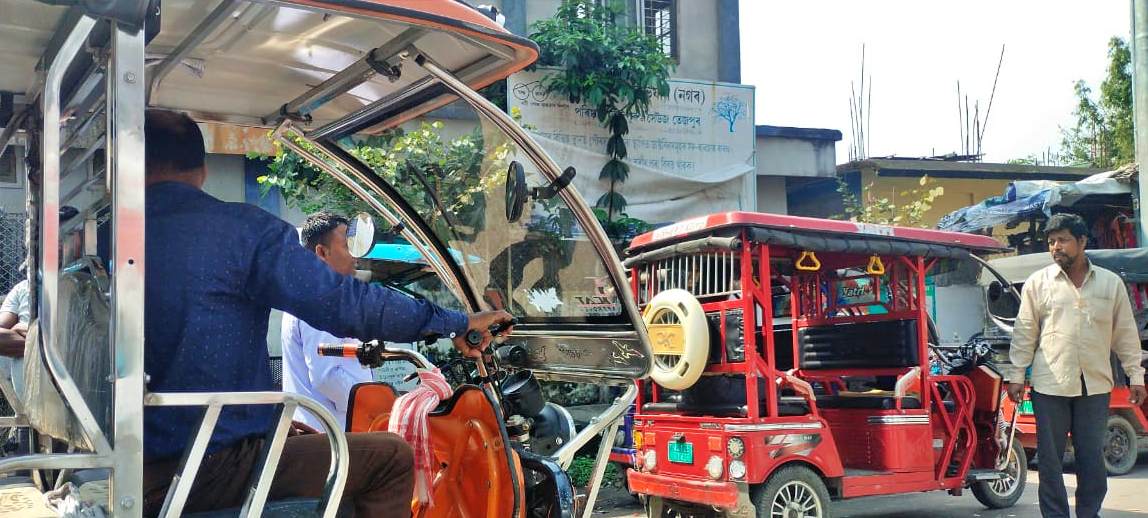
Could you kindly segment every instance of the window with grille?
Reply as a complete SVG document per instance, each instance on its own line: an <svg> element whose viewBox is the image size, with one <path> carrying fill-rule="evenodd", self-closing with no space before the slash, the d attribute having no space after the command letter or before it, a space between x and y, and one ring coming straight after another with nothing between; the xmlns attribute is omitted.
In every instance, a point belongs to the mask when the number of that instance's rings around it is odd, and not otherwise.
<svg viewBox="0 0 1148 518"><path fill-rule="evenodd" d="M18 184L17 160L17 151L14 146L9 146L0 157L0 184Z"/></svg>
<svg viewBox="0 0 1148 518"><path fill-rule="evenodd" d="M677 0L639 0L639 9L640 17L643 28L646 33L656 38L665 54L675 59L678 59L677 14Z"/></svg>

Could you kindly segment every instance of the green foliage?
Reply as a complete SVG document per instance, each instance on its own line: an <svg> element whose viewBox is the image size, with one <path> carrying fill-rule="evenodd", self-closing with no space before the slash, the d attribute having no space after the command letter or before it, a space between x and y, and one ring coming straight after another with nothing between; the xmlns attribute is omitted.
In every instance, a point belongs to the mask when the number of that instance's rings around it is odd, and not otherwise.
<svg viewBox="0 0 1148 518"><path fill-rule="evenodd" d="M579 455L574 458L568 471L572 484L576 487L586 487L589 483L592 475L595 462L594 456L590 455ZM607 464L602 483L603 486L619 486L623 474L618 468L616 464L611 462Z"/></svg>
<svg viewBox="0 0 1148 518"><path fill-rule="evenodd" d="M924 226L924 218L936 199L944 194L944 187L932 185L936 182L927 176L923 176L919 181L919 186L896 194L898 199L896 203L888 197L879 197L874 194L874 183L866 186L864 199L859 199L842 177L837 178L837 191L841 196L845 212L844 218L852 221L864 223L918 227Z"/></svg>
<svg viewBox="0 0 1148 518"><path fill-rule="evenodd" d="M622 160L628 156L624 138L628 131L628 118L644 115L654 97L669 95L668 78L674 64L654 38L623 22L618 4L591 0L563 0L555 16L535 23L531 38L539 44L542 53L537 65L562 67L542 78L542 86L549 93L558 93L568 98L571 103L587 105L595 109L600 123L610 131L606 154L610 157L599 174L599 179L610 183L609 192L597 200L596 206L605 209L608 223L613 221L625 211L626 201L616 188L628 179L629 168Z"/></svg>
<svg viewBox="0 0 1148 518"><path fill-rule="evenodd" d="M497 145L489 155L484 154L485 143L481 134L476 132L445 142L439 135L443 123L424 123L412 132L395 129L376 136L343 141L346 149L394 187L410 205L434 227L452 220L473 221L484 206L483 192L493 187L482 183L501 180L498 175L481 175L482 167L505 167L508 151L507 144ZM257 178L265 192L273 187L279 188L288 204L309 213L321 210L329 210L344 214L353 214L360 211L373 212L368 204L331 176L322 172L294 153L281 149L275 156L269 159L267 175Z"/></svg>
<svg viewBox="0 0 1148 518"><path fill-rule="evenodd" d="M1134 161L1131 68L1131 54L1127 44L1122 38L1114 37L1109 41L1108 57L1109 61L1107 77L1101 82L1099 99L1094 101L1092 89L1081 79L1074 84L1074 92L1077 102L1073 112L1076 119L1073 127L1062 130L1062 152L1069 164L1103 168L1114 168Z"/></svg>

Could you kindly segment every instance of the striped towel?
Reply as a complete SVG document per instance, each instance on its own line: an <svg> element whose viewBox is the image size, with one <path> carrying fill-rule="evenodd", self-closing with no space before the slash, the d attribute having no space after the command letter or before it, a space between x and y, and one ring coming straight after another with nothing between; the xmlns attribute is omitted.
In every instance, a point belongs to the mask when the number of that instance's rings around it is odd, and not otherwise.
<svg viewBox="0 0 1148 518"><path fill-rule="evenodd" d="M451 386L437 368L432 370L421 370L417 373L422 383L410 392L398 398L394 403L388 425L388 431L399 435L411 445L414 451L415 497L421 506L429 506L431 502L431 487L434 462L428 424L428 414L437 407L441 400L450 397L453 392Z"/></svg>

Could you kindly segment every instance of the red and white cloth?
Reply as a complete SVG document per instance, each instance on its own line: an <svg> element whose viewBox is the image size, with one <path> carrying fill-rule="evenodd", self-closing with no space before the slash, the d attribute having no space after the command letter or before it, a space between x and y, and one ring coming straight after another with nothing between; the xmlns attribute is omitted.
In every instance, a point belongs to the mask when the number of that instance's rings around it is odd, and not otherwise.
<svg viewBox="0 0 1148 518"><path fill-rule="evenodd" d="M421 506L429 506L432 500L431 493L434 460L431 445L428 423L428 414L435 409L442 400L450 397L453 390L438 368L431 370L419 370L418 375L421 382L418 387L397 399L393 406L388 425L388 431L399 435L411 445L414 452L415 495Z"/></svg>

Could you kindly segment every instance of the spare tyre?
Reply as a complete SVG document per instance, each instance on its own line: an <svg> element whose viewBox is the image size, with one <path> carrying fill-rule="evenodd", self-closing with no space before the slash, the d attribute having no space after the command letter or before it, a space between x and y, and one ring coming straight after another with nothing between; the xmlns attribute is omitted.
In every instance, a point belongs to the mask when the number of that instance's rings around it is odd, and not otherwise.
<svg viewBox="0 0 1148 518"><path fill-rule="evenodd" d="M709 333L706 318L701 305L693 295L686 290L673 289L659 292L646 307L643 317L649 333L654 361L650 376L658 385L673 390L683 390L692 386L700 377L706 366L709 348Z"/></svg>

